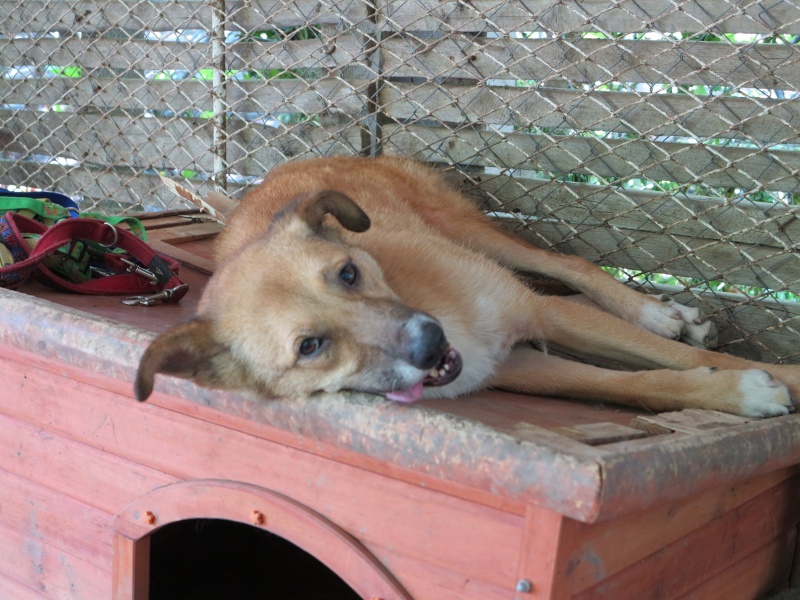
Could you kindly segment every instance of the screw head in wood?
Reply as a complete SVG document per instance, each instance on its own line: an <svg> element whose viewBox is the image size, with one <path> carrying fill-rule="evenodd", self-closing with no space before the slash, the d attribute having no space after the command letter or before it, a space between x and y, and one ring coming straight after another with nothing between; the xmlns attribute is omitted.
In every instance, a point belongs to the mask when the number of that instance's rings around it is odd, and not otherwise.
<svg viewBox="0 0 800 600"><path fill-rule="evenodd" d="M155 514L150 511L146 511L144 514L143 519L145 523L149 525L153 525L155 524L157 520Z"/></svg>
<svg viewBox="0 0 800 600"><path fill-rule="evenodd" d="M516 591L522 593L528 593L532 591L532 585L530 581L526 579L522 579L517 583L516 587Z"/></svg>
<svg viewBox="0 0 800 600"><path fill-rule="evenodd" d="M255 525L262 525L265 523L266 519L265 515L261 512L257 510L252 510L250 517L251 522Z"/></svg>

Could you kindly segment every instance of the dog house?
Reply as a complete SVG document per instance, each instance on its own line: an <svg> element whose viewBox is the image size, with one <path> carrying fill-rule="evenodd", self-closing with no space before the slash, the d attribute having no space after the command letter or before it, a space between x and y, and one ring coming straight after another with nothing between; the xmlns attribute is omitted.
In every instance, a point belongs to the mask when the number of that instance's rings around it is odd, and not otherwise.
<svg viewBox="0 0 800 600"><path fill-rule="evenodd" d="M5 380L0 393L0 598L177 598L178 590L224 590L238 597L323 597L383 599L712 598L756 599L795 582L800 450L800 415L758 421L700 410L649 416L629 409L487 391L454 401L426 401L408 406L365 395L340 394L308 399L273 400L198 388L183 380L160 376L152 400L140 404L132 398L132 381L140 354L155 332L190 316L208 269L208 238L218 226L173 215L147 218L153 245L183 258L182 278L194 289L181 303L149 307L122 306L116 298L60 294L30 282L20 292L0 290L0 359Z"/></svg>
<svg viewBox="0 0 800 600"><path fill-rule="evenodd" d="M180 590L227 591L232 596L323 597L394 599L735 598L751 600L797 583L799 415L758 421L703 411L656 415L601 405L487 392L463 399L402 406L354 393L282 401L201 389L181 380L160 376L153 399L142 405L132 398L132 382L141 352L157 332L190 317L210 271L209 240L219 229L183 205L159 180L162 173L206 195L212 189L236 197L275 165L296 157L337 154L410 156L439 166L501 222L539 246L587 257L627 282L701 308L720 328L719 349L762 361L797 363L800 274L800 127L800 11L796 3L711 0L553 2L538 0L301 0L195 1L0 0L0 184L66 192L86 211L145 213L150 243L180 260L191 291L179 304L127 308L114 298L63 295L33 284L0 294L0 599L175 598Z"/></svg>

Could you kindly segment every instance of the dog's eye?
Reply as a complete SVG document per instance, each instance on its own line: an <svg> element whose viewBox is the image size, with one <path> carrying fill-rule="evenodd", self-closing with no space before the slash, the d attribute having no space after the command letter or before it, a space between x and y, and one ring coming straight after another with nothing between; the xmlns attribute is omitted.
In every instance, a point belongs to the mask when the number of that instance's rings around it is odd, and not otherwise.
<svg viewBox="0 0 800 600"><path fill-rule="evenodd" d="M323 339L316 337L314 338L308 338L303 340L300 344L298 350L299 354L305 357L310 357L315 355L319 352L323 345Z"/></svg>
<svg viewBox="0 0 800 600"><path fill-rule="evenodd" d="M359 274L358 268L352 263L348 262L341 270L339 274L339 278L345 285L349 286L353 286L357 282Z"/></svg>

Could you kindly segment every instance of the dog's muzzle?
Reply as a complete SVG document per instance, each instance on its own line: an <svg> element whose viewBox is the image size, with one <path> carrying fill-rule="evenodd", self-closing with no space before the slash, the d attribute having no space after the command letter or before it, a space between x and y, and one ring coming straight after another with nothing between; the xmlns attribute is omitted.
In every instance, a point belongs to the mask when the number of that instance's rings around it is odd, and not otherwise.
<svg viewBox="0 0 800 600"><path fill-rule="evenodd" d="M387 398L399 402L409 403L418 400L422 395L424 386L443 386L455 380L461 372L463 365L461 355L448 342L441 326L437 321L426 315L417 314L404 325L401 345L407 349L407 361L413 366L428 373L418 382L409 387L385 393Z"/></svg>

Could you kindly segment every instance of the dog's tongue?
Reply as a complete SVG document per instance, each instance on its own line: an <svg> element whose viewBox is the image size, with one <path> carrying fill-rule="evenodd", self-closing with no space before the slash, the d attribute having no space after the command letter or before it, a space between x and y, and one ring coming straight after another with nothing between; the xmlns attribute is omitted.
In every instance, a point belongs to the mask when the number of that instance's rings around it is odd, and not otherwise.
<svg viewBox="0 0 800 600"><path fill-rule="evenodd" d="M386 393L386 398L397 402L410 403L417 401L421 398L423 391L423 383L421 380L420 382L410 387L404 389Z"/></svg>

